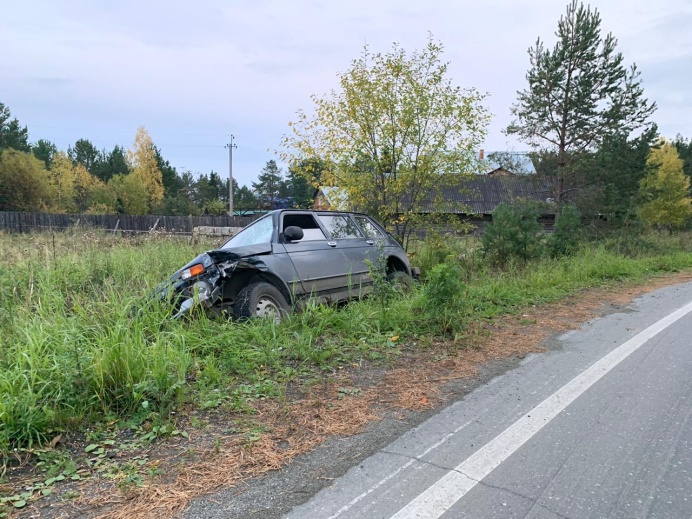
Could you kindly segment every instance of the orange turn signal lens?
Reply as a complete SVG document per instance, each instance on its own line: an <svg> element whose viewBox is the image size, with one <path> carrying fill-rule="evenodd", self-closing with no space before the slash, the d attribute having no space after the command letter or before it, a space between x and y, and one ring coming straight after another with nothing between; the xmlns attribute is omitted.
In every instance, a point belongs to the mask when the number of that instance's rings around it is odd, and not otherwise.
<svg viewBox="0 0 692 519"><path fill-rule="evenodd" d="M201 264L196 264L186 269L181 272L181 279L186 280L199 275L205 272L205 267Z"/></svg>
<svg viewBox="0 0 692 519"><path fill-rule="evenodd" d="M201 264L197 264L195 265L194 265L188 269L191 277L194 276L204 273L205 269L203 265Z"/></svg>

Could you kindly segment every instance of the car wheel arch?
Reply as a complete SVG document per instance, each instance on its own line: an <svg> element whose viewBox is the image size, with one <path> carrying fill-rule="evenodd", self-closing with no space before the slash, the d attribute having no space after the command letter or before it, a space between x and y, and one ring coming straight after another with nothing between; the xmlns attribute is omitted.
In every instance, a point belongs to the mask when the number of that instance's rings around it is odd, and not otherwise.
<svg viewBox="0 0 692 519"><path fill-rule="evenodd" d="M386 272L389 274L393 272L400 271L404 272L410 276L410 272L405 263L399 258L395 256L390 256L387 260Z"/></svg>
<svg viewBox="0 0 692 519"><path fill-rule="evenodd" d="M257 271L256 275L251 279L251 282L260 281L264 281L269 283L273 285L280 290L282 294L285 298L289 305L293 305L295 297L291 292L287 284L279 277L270 272L264 271Z"/></svg>
<svg viewBox="0 0 692 519"><path fill-rule="evenodd" d="M232 301L236 299L241 290L250 284L261 281L267 282L275 286L282 294L288 303L294 305L294 298L285 282L271 272L258 269L253 267L247 266L248 267L237 268L230 277L224 284L223 297L226 301Z"/></svg>

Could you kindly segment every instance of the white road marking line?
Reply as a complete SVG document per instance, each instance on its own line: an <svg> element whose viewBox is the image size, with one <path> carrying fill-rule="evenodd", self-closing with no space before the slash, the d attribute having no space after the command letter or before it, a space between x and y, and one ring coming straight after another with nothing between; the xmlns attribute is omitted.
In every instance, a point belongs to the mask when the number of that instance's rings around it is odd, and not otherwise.
<svg viewBox="0 0 692 519"><path fill-rule="evenodd" d="M353 507L353 506L373 492L424 456L431 452L440 446L471 423L474 420L470 420L446 435L440 440L429 447L424 451L394 471L361 494L354 498L327 519L335 519Z"/></svg>
<svg viewBox="0 0 692 519"><path fill-rule="evenodd" d="M692 311L692 301L646 329L621 345L588 368L531 410L525 415L415 498L390 519L435 519L439 517L499 465L546 425L572 402L626 358L653 337Z"/></svg>

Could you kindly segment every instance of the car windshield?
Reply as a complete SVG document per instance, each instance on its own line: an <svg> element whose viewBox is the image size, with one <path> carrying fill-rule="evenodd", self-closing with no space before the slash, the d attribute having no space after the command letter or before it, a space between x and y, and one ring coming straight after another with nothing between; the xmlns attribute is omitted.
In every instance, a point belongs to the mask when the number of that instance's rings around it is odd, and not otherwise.
<svg viewBox="0 0 692 519"><path fill-rule="evenodd" d="M246 227L224 244L221 248L226 249L244 246L263 244L270 243L273 231L273 221L272 217L268 215L260 219Z"/></svg>

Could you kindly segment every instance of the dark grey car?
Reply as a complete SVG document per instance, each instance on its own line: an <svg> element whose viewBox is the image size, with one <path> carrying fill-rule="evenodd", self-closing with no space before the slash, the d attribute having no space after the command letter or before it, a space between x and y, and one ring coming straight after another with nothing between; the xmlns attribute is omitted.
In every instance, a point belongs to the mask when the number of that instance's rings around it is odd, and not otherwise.
<svg viewBox="0 0 692 519"><path fill-rule="evenodd" d="M340 302L366 294L372 287L371 271L382 253L387 276L394 281L418 276L418 269L412 268L404 249L373 218L361 213L299 210L278 210L269 213L246 227L218 249L201 254L186 265L155 290L154 295L172 301L174 317L179 317L199 305L216 314L225 311L240 319L258 316L271 316L277 320L310 298L326 303Z"/></svg>

